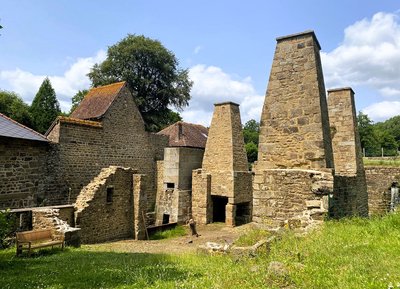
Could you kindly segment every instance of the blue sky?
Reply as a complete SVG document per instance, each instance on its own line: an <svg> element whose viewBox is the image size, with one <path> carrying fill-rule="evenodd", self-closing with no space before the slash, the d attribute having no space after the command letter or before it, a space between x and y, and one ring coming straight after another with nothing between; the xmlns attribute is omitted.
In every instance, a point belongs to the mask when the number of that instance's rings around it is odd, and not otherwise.
<svg viewBox="0 0 400 289"><path fill-rule="evenodd" d="M80 89L88 88L91 84L86 75L95 62L100 62L105 58L107 47L116 43L128 34L140 34L160 40L164 46L175 53L182 68L188 68L194 84L190 106L181 113L186 121L209 125L213 108L213 103L230 100L240 104L243 123L251 118L259 120L276 43L276 37L312 29L320 42L326 88L350 86L355 90L357 110L363 110L375 121L380 121L400 113L400 3L396 1L375 0L319 1L314 0L252 1L221 0L183 1L148 0L144 1L77 1L73 0L33 1L0 0L0 24L4 27L0 32L0 89L15 91L27 102L31 102L45 76L49 76L64 111L69 109L71 97Z"/></svg>

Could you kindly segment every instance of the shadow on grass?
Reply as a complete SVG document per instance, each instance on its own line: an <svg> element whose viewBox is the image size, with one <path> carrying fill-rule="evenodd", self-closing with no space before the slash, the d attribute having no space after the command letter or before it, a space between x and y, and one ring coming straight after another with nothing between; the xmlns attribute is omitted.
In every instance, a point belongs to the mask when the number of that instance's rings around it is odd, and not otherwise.
<svg viewBox="0 0 400 289"><path fill-rule="evenodd" d="M15 256L15 251L10 250L0 251L0 288L117 288L143 288L147 287L174 288L176 283L185 280L190 274L191 278L201 276L193 276L188 270L172 260L170 256L161 254L133 253L99 252L86 251L82 249L67 249L63 251L58 250L35 253L31 258Z"/></svg>

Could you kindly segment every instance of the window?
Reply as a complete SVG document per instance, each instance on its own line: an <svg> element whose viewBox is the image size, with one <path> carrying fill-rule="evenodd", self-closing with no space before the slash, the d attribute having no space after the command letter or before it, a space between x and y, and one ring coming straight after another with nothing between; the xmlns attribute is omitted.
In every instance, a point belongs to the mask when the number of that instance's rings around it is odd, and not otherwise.
<svg viewBox="0 0 400 289"><path fill-rule="evenodd" d="M175 185L174 183L166 183L167 189L174 189Z"/></svg>
<svg viewBox="0 0 400 289"><path fill-rule="evenodd" d="M114 187L107 187L106 202L108 203L112 203L113 201L113 199Z"/></svg>

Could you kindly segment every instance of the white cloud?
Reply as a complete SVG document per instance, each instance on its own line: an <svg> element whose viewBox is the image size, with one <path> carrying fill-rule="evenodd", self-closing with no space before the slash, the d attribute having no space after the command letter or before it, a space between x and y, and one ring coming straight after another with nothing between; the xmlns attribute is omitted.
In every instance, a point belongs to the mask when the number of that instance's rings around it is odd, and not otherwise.
<svg viewBox="0 0 400 289"><path fill-rule="evenodd" d="M26 102L30 103L33 99L45 77L48 76L56 93L58 99L62 110L67 111L70 109L72 96L79 90L89 88L91 83L87 75L94 64L102 62L106 57L106 52L101 49L94 57L80 58L77 59L62 76L54 75L36 75L18 68L10 71L0 71L0 80L7 82L11 88L11 90L19 94Z"/></svg>
<svg viewBox="0 0 400 289"><path fill-rule="evenodd" d="M324 71L324 75L327 88L346 86L364 85L370 88L375 89L384 97L400 99L400 26L397 14L378 12L370 19L363 19L346 28L343 43L329 53L322 52L321 55Z"/></svg>
<svg viewBox="0 0 400 289"><path fill-rule="evenodd" d="M394 116L399 115L400 107L400 101L382 101L384 102L375 103L369 106L362 110L364 112L363 113L367 114L370 118L376 121L382 121L386 119L390 118Z"/></svg>
<svg viewBox="0 0 400 289"><path fill-rule="evenodd" d="M241 78L228 74L218 67L214 66L196 65L191 68L189 72L190 79L194 82L191 93L192 99L190 100L189 107L182 112L183 119L188 122L199 123L209 127L215 103L230 101L240 104L241 116L243 123L252 118L259 120L261 113L264 97L258 96L251 82L251 77Z"/></svg>

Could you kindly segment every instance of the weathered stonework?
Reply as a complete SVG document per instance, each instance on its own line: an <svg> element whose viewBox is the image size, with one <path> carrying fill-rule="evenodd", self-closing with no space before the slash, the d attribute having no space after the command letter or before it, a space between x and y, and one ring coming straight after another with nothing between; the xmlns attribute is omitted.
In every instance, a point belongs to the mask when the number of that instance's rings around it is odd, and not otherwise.
<svg viewBox="0 0 400 289"><path fill-rule="evenodd" d="M232 226L245 223L251 221L252 193L251 180L252 176L248 169L247 157L244 146L244 142L240 117L239 105L230 102L215 104L212 122L210 128L202 165L202 171L193 171L192 198L193 202L192 206L193 216L196 222L204 224L211 222L220 221ZM239 205L240 210L236 210Z"/></svg>
<svg viewBox="0 0 400 289"><path fill-rule="evenodd" d="M204 150L200 148L178 147L164 148L164 162L158 162L158 172L157 205L157 213L156 224L160 225L166 222L170 223L177 222L182 224L187 222L191 218L192 198L192 171L201 167L201 163L203 158Z"/></svg>
<svg viewBox="0 0 400 289"><path fill-rule="evenodd" d="M255 175L253 182L253 221L267 225L276 226L287 224L305 227L324 218L328 211L328 197L333 187L333 158L327 105L321 64L319 52L320 46L313 31L306 32L277 38L277 43L264 104L261 118L258 156L258 160L253 169Z"/></svg>
<svg viewBox="0 0 400 289"><path fill-rule="evenodd" d="M320 46L313 31L306 32L277 38L277 43L264 104L260 124L259 151L257 165L259 169L290 168L314 169L327 168L333 168L333 159L326 100L325 89L319 52Z"/></svg>
<svg viewBox="0 0 400 289"><path fill-rule="evenodd" d="M135 240L142 240L146 238L146 225L145 214L147 210L147 194L146 194L148 182L146 175L136 174L133 177L133 198L134 196L133 205L133 213L134 219L132 220L134 225L133 232Z"/></svg>
<svg viewBox="0 0 400 289"><path fill-rule="evenodd" d="M133 189L132 178L133 170L120 167L112 166L101 170L100 174L89 183L79 194L75 204L75 222L77 227L81 228L81 237L82 243L95 243L108 241L114 239L133 237L134 233L133 230L134 218Z"/></svg>
<svg viewBox="0 0 400 289"><path fill-rule="evenodd" d="M0 209L31 207L36 206L44 201L44 193L48 171L46 167L46 157L49 150L49 145L45 142L4 137L0 137Z"/></svg>
<svg viewBox="0 0 400 289"><path fill-rule="evenodd" d="M253 183L253 203L254 208L253 217L253 221L270 227L276 227L295 224L299 227L305 227L311 224L323 221L328 211L328 195L333 189L333 178L331 169L319 170L279 169L271 169L269 170L263 170L261 174L256 174Z"/></svg>
<svg viewBox="0 0 400 289"><path fill-rule="evenodd" d="M160 157L161 151L168 143L168 137L152 134L145 131L143 120L127 87L123 85L118 94L102 116L97 119L86 120L73 118L59 118L49 131L48 138L58 146L53 156L59 164L55 172L57 180L61 187L61 194L69 197L69 202L73 203L81 189L99 174L100 170L111 165L116 165L131 168L149 176L148 181L148 208L154 207L156 195L155 175L156 167L155 160ZM49 193L47 199L57 199L57 193Z"/></svg>
<svg viewBox="0 0 400 289"><path fill-rule="evenodd" d="M350 216L355 215L364 216L368 216L368 195L362 156L361 145L357 125L355 104L354 101L354 91L350 88L342 88L328 90L328 106L335 166L334 189L333 197L330 208L331 216L336 217Z"/></svg>
<svg viewBox="0 0 400 289"><path fill-rule="evenodd" d="M391 187L394 182L400 183L400 167L366 166L365 169L367 184L368 193L369 215L381 215L389 212L390 208L391 196Z"/></svg>

